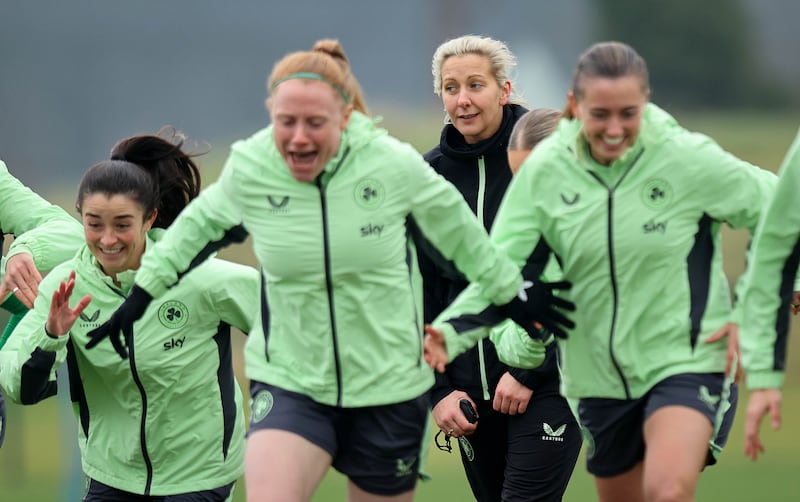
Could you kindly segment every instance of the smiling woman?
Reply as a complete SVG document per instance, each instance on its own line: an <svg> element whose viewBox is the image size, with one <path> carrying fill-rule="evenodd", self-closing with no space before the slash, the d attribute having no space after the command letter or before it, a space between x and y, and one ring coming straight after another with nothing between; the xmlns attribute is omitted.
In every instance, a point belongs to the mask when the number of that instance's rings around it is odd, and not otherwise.
<svg viewBox="0 0 800 502"><path fill-rule="evenodd" d="M190 156L182 151L182 135L142 135L124 139L112 149L112 159L93 165L82 177L76 205L82 219L86 242L74 258L55 268L41 283L34 307L19 324L0 355L0 384L15 401L30 405L57 393L54 371L66 360L77 423L83 473L90 479L84 501L147 499L168 496L169 500L227 500L242 469L244 450L244 418L241 392L234 378L230 334L232 326L247 332L257 316L258 273L253 268L217 260L209 261L184 276L179 286L136 325L136 337L127 337L125 343L89 350L91 330L103 322L129 295L142 257L200 189L199 170ZM180 431L168 425L181 423ZM80 297L73 308L69 302ZM119 358L114 349L129 360Z"/></svg>
<svg viewBox="0 0 800 502"><path fill-rule="evenodd" d="M560 341L562 392L572 403L591 447L586 461L601 501L693 500L701 470L715 461L732 424L737 393L730 361L738 345L730 294L722 266L720 238L722 223L753 231L775 187L775 176L727 153L709 137L681 128L672 116L649 101L650 90L646 63L632 47L616 41L593 44L579 58L568 97L567 119L528 156L511 184L495 221L492 237L518 264L543 255L556 255L566 279L575 286L563 295L576 303L575 327ZM486 303L470 288L433 325L444 333L444 341L429 346L443 360L443 344L450 359L470 348L473 340L486 332L469 334ZM470 315L470 325L455 332L461 315ZM526 351L531 341L524 335L517 346Z"/></svg>

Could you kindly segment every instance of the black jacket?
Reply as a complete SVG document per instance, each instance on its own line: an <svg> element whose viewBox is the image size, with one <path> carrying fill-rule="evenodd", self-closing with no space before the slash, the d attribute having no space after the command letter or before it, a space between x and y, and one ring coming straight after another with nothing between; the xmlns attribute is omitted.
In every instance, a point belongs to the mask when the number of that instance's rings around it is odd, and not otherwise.
<svg viewBox="0 0 800 502"><path fill-rule="evenodd" d="M510 135L515 123L528 110L518 105L505 105L503 112L503 119L499 129L492 137L475 144L467 144L460 132L450 123L442 129L440 144L425 154L425 158L434 169L453 184L461 193L474 213L480 217L486 229L490 230L503 197L512 177L507 158L507 148ZM481 341L483 356L482 365L478 346L459 356L447 366L446 374L436 374L436 383L432 391L432 404L436 403L455 389L464 390L475 401L484 401L483 384L484 380L491 400L498 382L503 373L509 370L514 377L527 387L533 389L552 379L558 379L556 357L550 349L545 364L536 370L526 370L510 368L499 360L494 346L487 338ZM468 284L465 278L427 242L416 237L419 254L420 268L423 274L425 322L431 322Z"/></svg>

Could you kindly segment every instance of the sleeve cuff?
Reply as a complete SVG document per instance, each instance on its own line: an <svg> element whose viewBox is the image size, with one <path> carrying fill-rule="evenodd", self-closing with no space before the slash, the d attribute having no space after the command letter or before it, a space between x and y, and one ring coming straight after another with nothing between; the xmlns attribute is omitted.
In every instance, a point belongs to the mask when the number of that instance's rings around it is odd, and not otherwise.
<svg viewBox="0 0 800 502"><path fill-rule="evenodd" d="M746 385L749 390L755 390L773 388L782 388L784 381L784 373L779 371L753 371L746 374Z"/></svg>

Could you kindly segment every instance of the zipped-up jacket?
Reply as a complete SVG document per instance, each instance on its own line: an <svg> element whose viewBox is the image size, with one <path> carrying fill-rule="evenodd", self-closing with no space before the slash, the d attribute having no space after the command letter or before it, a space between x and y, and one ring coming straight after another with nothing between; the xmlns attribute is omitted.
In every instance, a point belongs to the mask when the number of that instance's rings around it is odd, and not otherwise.
<svg viewBox="0 0 800 502"><path fill-rule="evenodd" d="M499 129L489 138L474 144L468 144L461 133L451 124L447 124L442 130L439 144L428 152L424 156L434 170L454 185L459 191L484 227L489 231L512 176L508 162L507 147L514 124L528 109L518 105L506 105L503 109L503 116ZM463 354L449 363L445 374L437 373L431 399L434 404L456 389L465 391L475 400L490 400L502 375L508 370L521 383L532 389L544 379L559 378L554 364L547 372L510 368L499 360L493 343L488 339L484 339L473 349ZM444 262L425 240L418 244L420 251L420 268L423 277L425 316L426 322L431 322L469 284L465 277L448 262Z"/></svg>
<svg viewBox="0 0 800 502"><path fill-rule="evenodd" d="M407 401L428 391L433 382L432 370L423 362L421 302L415 251L408 236L407 219L412 216L427 237L472 280L481 285L492 302L502 304L512 300L521 282L519 267L495 249L458 192L432 170L417 151L375 127L370 117L353 111L336 154L313 183L295 181L274 142L272 125L235 144L219 178L184 210L152 252L145 256L135 282L156 298L165 292L209 244L222 240L241 224L252 238L253 248L262 268L260 319L251 333L246 346L247 377L308 396L319 403L343 407L373 406Z"/></svg>
<svg viewBox="0 0 800 502"><path fill-rule="evenodd" d="M125 299L133 283L135 270L118 274L119 287L104 273L85 245L72 260L58 266L41 282L34 308L23 318L0 353L0 384L13 401L30 405L57 393L55 371L65 361L69 372L70 392L76 415L83 471L88 477L121 490L144 495L167 495L213 489L235 481L243 472L245 428L241 394L232 366L231 326L247 332L257 317L258 272L254 268L211 258L183 277L177 286L151 303L140 320L136 322L128 359L123 361L108 342L86 350L87 332L103 324ZM77 273L71 304L89 293L93 298L67 335L52 338L44 332L52 294L74 269ZM152 249L160 228L149 231L147 249Z"/></svg>
<svg viewBox="0 0 800 502"><path fill-rule="evenodd" d="M569 314L577 324L566 341L558 341L562 359L562 392L567 398L596 397L622 399L638 398L664 378L684 372L724 372L727 340L708 345L704 340L727 322L735 320L728 285L722 269L720 226L724 223L753 232L762 208L774 192L775 176L724 151L707 136L682 129L669 114L649 103L643 114L640 132L634 144L607 167L592 160L578 120L562 120L555 132L536 147L513 180L495 222L491 237L516 263L523 264L537 247L555 254L573 288L563 296L575 303L577 311ZM459 332L459 314L483 312L486 302L472 286L434 324L444 331L451 358L475 344L476 338L487 334L482 328Z"/></svg>
<svg viewBox="0 0 800 502"><path fill-rule="evenodd" d="M798 133L786 156L780 169L780 176L774 197L765 213L753 243L751 261L747 276L748 285L743 296L743 322L740 337L743 365L747 375L747 386L752 389L779 388L783 385L787 346L791 323L789 309L794 291L800 289L796 279L800 257L800 215L795 209L800 191L800 133Z"/></svg>

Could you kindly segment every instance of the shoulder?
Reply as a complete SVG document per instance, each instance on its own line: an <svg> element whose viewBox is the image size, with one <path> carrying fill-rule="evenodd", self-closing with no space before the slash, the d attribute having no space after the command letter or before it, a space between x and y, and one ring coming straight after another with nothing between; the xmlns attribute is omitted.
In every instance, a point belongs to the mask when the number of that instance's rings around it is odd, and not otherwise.
<svg viewBox="0 0 800 502"><path fill-rule="evenodd" d="M429 163L432 167L436 168L439 164L443 156L440 145L437 145L431 149L424 154L423 155L424 160Z"/></svg>
<svg viewBox="0 0 800 502"><path fill-rule="evenodd" d="M259 273L257 269L251 266L235 262L220 258L212 257L207 260L187 274L185 277L195 283L199 284L205 289L219 281L240 280L251 280L258 281Z"/></svg>

